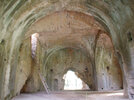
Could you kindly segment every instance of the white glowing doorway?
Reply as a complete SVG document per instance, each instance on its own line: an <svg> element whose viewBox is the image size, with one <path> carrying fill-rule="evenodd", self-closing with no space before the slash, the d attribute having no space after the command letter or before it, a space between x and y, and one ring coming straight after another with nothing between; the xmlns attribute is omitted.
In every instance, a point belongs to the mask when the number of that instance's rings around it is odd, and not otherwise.
<svg viewBox="0 0 134 100"><path fill-rule="evenodd" d="M75 73L76 72L74 72L70 70L63 76L64 81L65 79L64 90L80 90L89 89L87 85L79 78L77 76Z"/></svg>

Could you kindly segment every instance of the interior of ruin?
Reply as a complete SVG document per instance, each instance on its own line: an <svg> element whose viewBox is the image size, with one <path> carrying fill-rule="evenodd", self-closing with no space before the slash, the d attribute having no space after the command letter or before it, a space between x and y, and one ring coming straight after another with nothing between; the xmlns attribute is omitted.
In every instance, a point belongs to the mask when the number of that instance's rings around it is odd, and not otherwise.
<svg viewBox="0 0 134 100"><path fill-rule="evenodd" d="M0 0L0 100L70 100L134 100L134 39L134 0ZM43 78L48 86L50 94L47 94L47 91L44 87L41 78ZM69 79L75 82L75 88L73 87L69 88ZM69 77L67 73L72 73Z"/></svg>

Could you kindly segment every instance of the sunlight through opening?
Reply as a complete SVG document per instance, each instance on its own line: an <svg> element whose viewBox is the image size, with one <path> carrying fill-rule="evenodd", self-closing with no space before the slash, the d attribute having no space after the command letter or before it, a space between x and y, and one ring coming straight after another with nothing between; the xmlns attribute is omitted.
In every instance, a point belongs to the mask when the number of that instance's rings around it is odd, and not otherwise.
<svg viewBox="0 0 134 100"><path fill-rule="evenodd" d="M79 78L76 76L78 75L74 74L76 73L70 70L64 75L63 79L65 80L64 89L65 90L78 90L89 89L87 85Z"/></svg>
<svg viewBox="0 0 134 100"><path fill-rule="evenodd" d="M34 33L31 37L31 46L32 54L32 58L34 58L36 54L37 42L38 33Z"/></svg>

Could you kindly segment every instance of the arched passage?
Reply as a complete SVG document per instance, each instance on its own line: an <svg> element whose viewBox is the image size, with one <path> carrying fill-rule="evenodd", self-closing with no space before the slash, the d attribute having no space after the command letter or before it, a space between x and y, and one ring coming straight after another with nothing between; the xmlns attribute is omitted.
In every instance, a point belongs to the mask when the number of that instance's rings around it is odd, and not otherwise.
<svg viewBox="0 0 134 100"><path fill-rule="evenodd" d="M33 63L32 72L26 83L25 92L31 92L38 91L42 90L43 87L38 76L37 69L40 69L41 72L46 79L49 86L52 91L58 91L63 90L64 86L64 80L62 79L64 74L66 73L68 69L70 69L74 70L79 73L79 77L89 86L91 90L115 90L122 89L121 73L117 61L116 57L114 57L114 49L109 37L105 34L108 34L100 24L91 16L86 15L82 13L69 11L63 11L61 12L57 12L48 16L45 17L35 23L31 28L31 30L37 30L39 35L38 38L37 46L36 55L35 59ZM99 54L103 54L104 58L104 59L100 58ZM119 76L118 78L112 79L115 75ZM103 68L101 67L105 67L104 70L99 70ZM98 78L102 76L102 78ZM115 69L115 74L114 72Z"/></svg>
<svg viewBox="0 0 134 100"><path fill-rule="evenodd" d="M79 50L70 48L65 48L63 49L62 49L56 52L52 55L51 56L48 61L46 65L47 68L44 69L46 69L44 73L46 73L47 83L48 83L50 88L53 90L55 90L55 87L57 87L57 90L64 90L64 82L63 77L66 72L70 69L75 71L79 73L79 77L87 84L93 89L94 89L94 82L92 70L93 70L91 66L89 58L83 53ZM56 80L58 82L58 86L54 86L56 85L54 81Z"/></svg>
<svg viewBox="0 0 134 100"><path fill-rule="evenodd" d="M29 69L29 64L26 60L31 59L27 56L31 53L29 52L27 53L23 52L29 50L29 45L24 45L25 49L21 53L19 50L20 47L25 35L29 37L32 31L41 33L43 39L45 39L45 42L42 41L42 45L45 49L39 53L43 56L45 54L41 52L47 51L48 48L52 48L57 45L78 45L85 48L89 52L90 60L92 63L92 67L95 67L93 53L94 49L94 38L89 36L89 34L84 34L69 35L64 35L58 31L58 33L54 32L60 29L60 24L56 26L54 23L63 22L56 16L57 15L52 13L56 11L63 12L67 12L63 10L69 10L73 12L79 11L75 16L76 20L71 20L72 18L70 13L64 14L66 13L58 13L62 19L64 15L68 17L71 21L67 21L68 25L64 24L66 26L70 26L70 22L76 23L71 26L71 30L73 33L84 33L85 29L89 26L96 26L88 28L88 33L93 33L97 35L98 29L102 29L98 25L92 23L99 21L93 20L91 21L92 18L87 19L86 15L94 17L102 23L109 32L114 46L115 50L119 50L123 58L125 71L127 74L128 91L131 99L133 99L133 90L134 92L133 85L133 75L134 71L133 66L133 48L128 46L130 41L127 41L126 34L127 30L132 28L134 23L132 20L134 15L133 12L134 11L133 6L133 1L131 0L124 1L116 0L111 1L103 0L64 0L44 0L46 1L40 0L30 0L32 1L22 0L18 1L14 0L9 1L5 0L0 2L1 7L0 20L1 25L0 27L1 31L0 35L0 39L1 43L5 41L0 54L2 54L1 59L5 59L6 59L4 63L2 60L0 65L2 65L1 70L1 76L2 81L0 83L1 90L0 93L2 99L11 97L19 93L20 89L24 82L27 77L27 75L24 80L19 79L19 77L25 78L23 74L19 74L20 69L19 68L23 66L23 62L26 67L23 67L24 69L28 67ZM50 18L46 23L49 25L51 25L43 29L44 24L33 25L37 22L37 20L50 14ZM87 42L80 41L85 39L86 36L89 40L86 40ZM40 62L38 66L42 66L43 61L39 61ZM22 55L21 60L23 61L19 61L19 55ZM80 12L86 13L83 17ZM89 19L93 25L88 24ZM53 14L55 18L51 17L51 14ZM71 31L67 30L67 34ZM37 58L39 60L40 57L39 55ZM29 28L28 34L26 33ZM43 37L45 32L45 38ZM95 69L94 73L97 71ZM28 75L29 73L31 71L28 71ZM53 21L58 20L57 22ZM65 27L62 29L66 29ZM28 59L24 59L27 57ZM43 58L40 59L40 60L44 59ZM59 38L52 38L57 37ZM50 41L53 40L55 41Z"/></svg>

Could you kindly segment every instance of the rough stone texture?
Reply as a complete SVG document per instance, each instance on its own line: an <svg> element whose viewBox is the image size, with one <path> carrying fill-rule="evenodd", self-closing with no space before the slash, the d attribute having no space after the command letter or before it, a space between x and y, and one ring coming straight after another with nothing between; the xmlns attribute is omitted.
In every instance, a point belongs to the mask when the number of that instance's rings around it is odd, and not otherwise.
<svg viewBox="0 0 134 100"><path fill-rule="evenodd" d="M79 73L79 77L86 83L88 84L92 91L93 90L100 90L121 89L122 87L122 83L120 69L119 65L116 59L112 58L112 59L108 56L110 55L114 55L113 48L112 44L108 36L103 35L103 39L101 36L97 41L97 43L100 43L95 45L96 41L97 35L104 33L102 28L93 18L93 17L85 15L81 13L75 12L70 12L67 11L63 12L58 12L48 16L36 22L31 28L32 31L37 30L39 34L38 40L40 44L38 44L38 47L41 46L43 50L42 55L44 55L41 59L43 58L45 62L43 62L42 68L42 72L47 79L47 81L51 90L63 90L64 83L63 76L69 69L73 70ZM101 62L101 66L111 66L111 74L113 75L104 75L103 81L99 81L103 79L99 78L98 77L98 83L96 87L95 83L96 85L94 78L95 76L93 72L94 68L95 67L91 64L94 59L90 59L95 57L94 56L94 46L96 46L96 50L100 47L104 48L104 50L100 50L96 52L100 53L104 52L104 56L105 58L100 61ZM32 77L33 82L28 80L27 86L25 86L25 92L33 92L39 90L40 87L35 85L40 84L36 81L38 77L37 72L34 75L34 70L32 73L33 79ZM76 52L80 49L82 49L81 52L88 57L84 58L86 62L82 61L83 56L80 56L79 52ZM96 65L97 73L104 73L104 71L99 69L97 63ZM106 56L105 49L109 49L112 51L108 51L108 53ZM117 75L117 79L112 80L112 79L106 77L116 77ZM35 70L36 71L39 66L33 65ZM38 50L37 51L37 55L40 59L40 54ZM96 58L102 57L98 54L97 53ZM112 63L113 59L115 60L116 65ZM110 81L105 82L105 80L107 80L110 79ZM96 62L99 62L98 59L96 59ZM69 49L67 52L65 48ZM98 74L100 78L101 76L102 75ZM109 59L109 62L105 61ZM100 28L101 30L103 32L100 32ZM91 42L88 44L89 40ZM104 47L104 42L106 44ZM113 85L108 85L111 83ZM46 50L45 55L44 53ZM89 55L86 54L89 53ZM107 64L104 63L107 62ZM77 34L77 39L76 37ZM77 50L74 49L79 49ZM113 52L112 54L110 53ZM115 68L118 67L117 69Z"/></svg>
<svg viewBox="0 0 134 100"><path fill-rule="evenodd" d="M86 55L82 55L84 54L78 50L73 49L69 48L65 48L65 49L60 50L54 53L49 59L46 65L46 76L49 87L51 87L52 90L63 90L64 88L64 81L63 79L64 73L65 75L68 70L71 70L75 72L79 73L79 77L86 83L88 84L92 91L93 88L94 90L94 85L92 69L90 62L87 60L89 59Z"/></svg>
<svg viewBox="0 0 134 100"><path fill-rule="evenodd" d="M42 72L44 67L46 67L44 63L47 57L51 55L53 51L69 46L80 49L82 51L90 58L89 61L92 65L94 81L96 86L98 85L96 73L97 70L95 64L95 53L97 34L104 33L108 34L108 35L112 41L113 47L115 51L115 56L117 51L121 56L117 61L117 62L121 59L122 63L122 67L123 75L125 79L127 86L126 94L130 95L129 96L130 100L134 100L134 65L133 61L134 57L133 46L133 36L134 27L133 29L134 23L133 19L134 17L134 1L132 0L71 0L0 0L0 61L0 100L9 99L19 93L22 87L29 76L30 75L37 77L39 76L29 69L34 69L33 66L30 68L31 65L35 63L34 66L39 67ZM35 61L30 64L32 59L30 55L30 47L26 45L30 42L24 42L25 40L30 39L31 34L35 33L36 31L41 35L45 36L45 41L39 37L39 41L41 42L39 46L40 50L38 50L37 56ZM66 24L68 21L63 20L65 27L64 30L55 32L51 30L59 30L59 27L55 27L59 24L55 22L60 22L61 23L63 18L68 15L75 16L76 20L71 20L73 18L69 18L73 23L71 23L71 32L67 28L70 23ZM40 22L43 18L49 17L51 18L47 22L50 27L45 25ZM61 16L61 20L52 18L57 15L56 14ZM19 73L18 69L23 69L25 72ZM23 47L22 51L19 50L21 46ZM19 61L19 56L23 56L20 59L22 61ZM27 73L27 77L22 73ZM65 12L67 11L72 13L72 14ZM36 21L38 24L37 26L35 25ZM22 45L23 42L24 47Z"/></svg>
<svg viewBox="0 0 134 100"><path fill-rule="evenodd" d="M97 41L96 48L95 58L96 68L97 75L98 81L98 90L116 90L121 89L123 88L123 84L122 75L121 69L116 56L115 55L115 51L113 50L113 46L109 37L105 34L100 34L100 35Z"/></svg>

